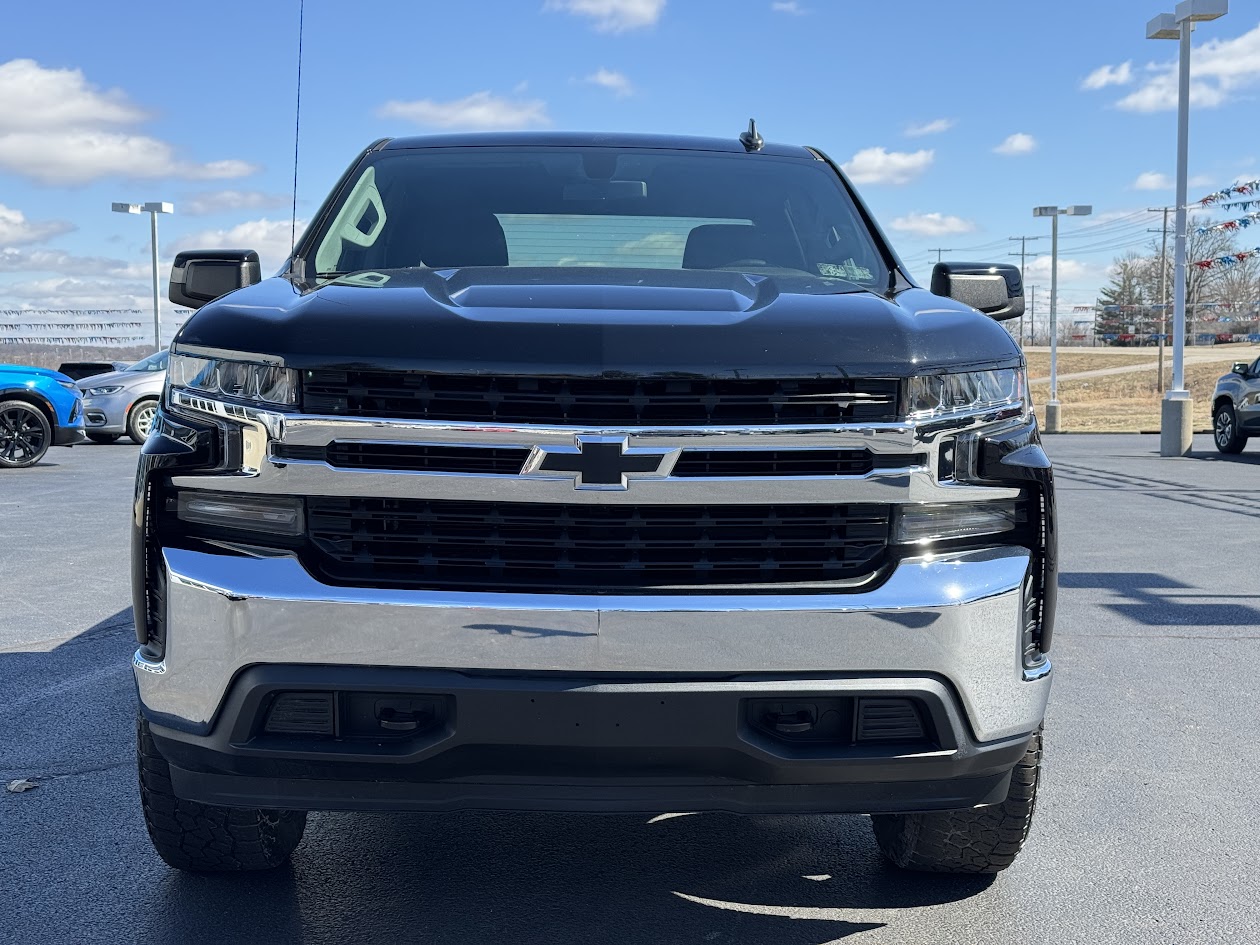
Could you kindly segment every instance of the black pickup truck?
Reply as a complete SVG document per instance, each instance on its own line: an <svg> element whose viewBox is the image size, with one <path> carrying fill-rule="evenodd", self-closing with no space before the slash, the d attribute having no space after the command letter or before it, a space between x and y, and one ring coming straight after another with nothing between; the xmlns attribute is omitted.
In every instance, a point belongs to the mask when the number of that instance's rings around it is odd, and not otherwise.
<svg viewBox="0 0 1260 945"><path fill-rule="evenodd" d="M1020 274L1008 265L938 264L929 290L915 284L837 165L817 149L767 144L752 130L731 140L599 134L458 135L376 141L355 159L276 276L261 280L257 254L246 250L183 252L172 270L170 299L196 309L174 339L164 397L138 467L133 536L139 767L149 836L167 863L188 870L257 869L282 864L300 841L308 810L728 811L746 814L868 812L884 854L905 869L996 872L1013 862L1031 825L1049 685L1056 570L1053 484L1028 397L1022 352L998 321L1023 313Z"/></svg>

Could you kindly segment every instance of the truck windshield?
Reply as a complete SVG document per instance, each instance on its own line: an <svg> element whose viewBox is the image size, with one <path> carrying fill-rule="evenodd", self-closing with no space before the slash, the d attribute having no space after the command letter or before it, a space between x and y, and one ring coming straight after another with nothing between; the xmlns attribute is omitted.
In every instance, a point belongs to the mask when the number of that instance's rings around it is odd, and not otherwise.
<svg viewBox="0 0 1260 945"><path fill-rule="evenodd" d="M824 162L797 158L699 151L558 147L501 148L475 147L381 151L342 191L313 241L314 271L324 279L368 271L470 267L609 267L636 269L722 269L803 278L824 290L842 291L837 282L872 288L886 286L888 271L875 242L840 180Z"/></svg>

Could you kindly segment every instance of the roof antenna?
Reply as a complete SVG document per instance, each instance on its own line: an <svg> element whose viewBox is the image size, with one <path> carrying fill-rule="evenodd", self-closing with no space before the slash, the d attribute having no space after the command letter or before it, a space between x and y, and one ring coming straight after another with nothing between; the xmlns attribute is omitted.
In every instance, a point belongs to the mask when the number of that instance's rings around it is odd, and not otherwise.
<svg viewBox="0 0 1260 945"><path fill-rule="evenodd" d="M296 246L296 226L299 148L300 134L301 75L302 65L302 47L304 20L304 0L299 0L299 18L298 41L294 147L293 192L291 227L291 256Z"/></svg>
<svg viewBox="0 0 1260 945"><path fill-rule="evenodd" d="M764 140L757 130L755 119L750 119L748 129L739 135L739 140L748 152L760 151L764 145Z"/></svg>

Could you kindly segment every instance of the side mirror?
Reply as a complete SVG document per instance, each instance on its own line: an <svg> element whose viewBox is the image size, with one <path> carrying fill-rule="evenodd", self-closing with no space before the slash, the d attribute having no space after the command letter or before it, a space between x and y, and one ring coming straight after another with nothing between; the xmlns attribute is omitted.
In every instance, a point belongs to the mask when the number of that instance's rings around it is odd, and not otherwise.
<svg viewBox="0 0 1260 945"><path fill-rule="evenodd" d="M1234 362L1231 368L1231 373L1238 374L1244 377L1248 376L1251 364L1250 362Z"/></svg>
<svg viewBox="0 0 1260 945"><path fill-rule="evenodd" d="M1018 267L1007 264L991 264L940 262L933 267L930 290L934 294L960 301L999 321L1023 316L1025 310L1022 280Z"/></svg>
<svg viewBox="0 0 1260 945"><path fill-rule="evenodd" d="M237 289L260 282L261 276L259 256L254 250L195 250L178 253L174 261L169 285L168 298L178 305L194 309Z"/></svg>

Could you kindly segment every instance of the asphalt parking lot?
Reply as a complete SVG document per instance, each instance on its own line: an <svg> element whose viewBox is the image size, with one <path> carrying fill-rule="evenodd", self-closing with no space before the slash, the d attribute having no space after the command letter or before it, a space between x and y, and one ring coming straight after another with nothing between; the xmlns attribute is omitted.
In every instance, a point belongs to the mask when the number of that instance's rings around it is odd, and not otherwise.
<svg viewBox="0 0 1260 945"><path fill-rule="evenodd" d="M1260 530L1260 450L1224 459L1201 436L1190 459L1160 460L1156 436L1064 435L1047 442L1059 474L1064 569L1042 797L1030 842L1016 866L993 881L912 876L883 867L863 817L782 818L500 815L314 815L290 868L267 876L192 877L165 868L148 846L138 806L133 757L132 633L127 580L127 518L136 446L53 449L40 467L0 474L0 780L36 778L38 789L0 795L0 943L468 942L767 943L801 945L836 941L918 943L1027 942L1163 943L1254 942L1260 932L1256 728L1260 707L1253 652L1260 637L1260 574L1253 559Z"/></svg>

